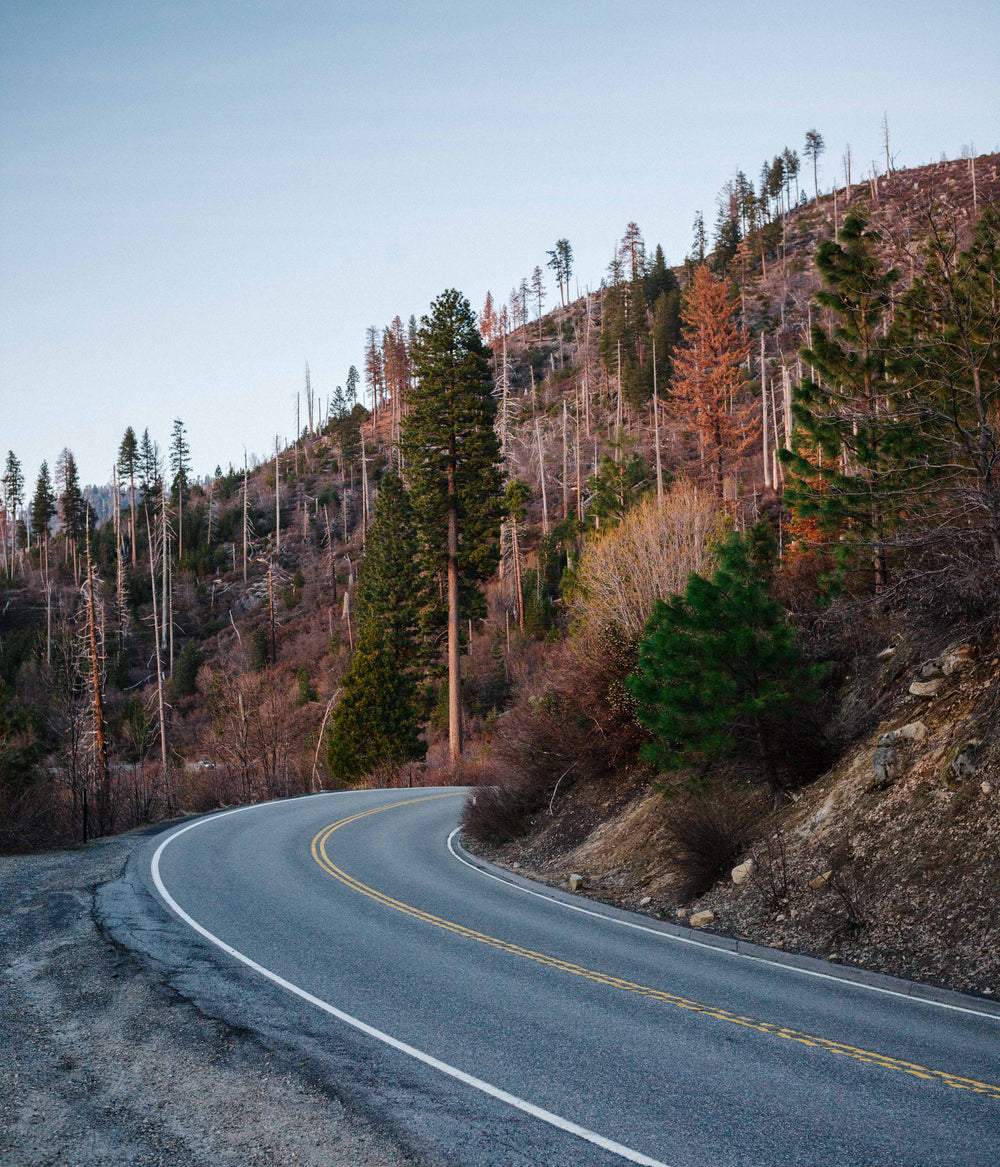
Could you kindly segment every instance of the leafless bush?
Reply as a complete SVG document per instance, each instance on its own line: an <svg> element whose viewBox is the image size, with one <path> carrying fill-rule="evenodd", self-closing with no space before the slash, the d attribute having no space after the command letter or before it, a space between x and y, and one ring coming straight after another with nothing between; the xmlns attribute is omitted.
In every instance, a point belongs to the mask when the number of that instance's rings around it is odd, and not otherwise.
<svg viewBox="0 0 1000 1167"><path fill-rule="evenodd" d="M0 788L0 854L25 851L67 839L68 825L64 811L50 782L38 782L19 789Z"/></svg>
<svg viewBox="0 0 1000 1167"><path fill-rule="evenodd" d="M865 904L866 894L857 872L853 850L848 843L844 842L831 849L825 862L826 886L835 895L835 906L818 905L818 910L831 917L834 923L833 939L838 939L854 937L869 925Z"/></svg>
<svg viewBox="0 0 1000 1167"><path fill-rule="evenodd" d="M754 868L753 880L770 909L777 910L787 905L789 901L790 883L785 842L783 832L779 828L757 845L753 850Z"/></svg>
<svg viewBox="0 0 1000 1167"><path fill-rule="evenodd" d="M678 893L683 900L692 899L712 886L718 878L730 870L745 850L764 811L766 799L761 793L722 788L708 793L689 793L669 807L666 828L666 854L678 879Z"/></svg>
<svg viewBox="0 0 1000 1167"><path fill-rule="evenodd" d="M463 829L482 842L500 844L518 836L526 830L533 815L550 806L557 793L565 792L576 779L598 777L606 773L606 760L592 742L595 731L592 724L569 704L564 694L551 691L535 701L523 700L500 719L488 770L475 794L468 799L463 812Z"/></svg>
<svg viewBox="0 0 1000 1167"><path fill-rule="evenodd" d="M211 780L232 795L226 801L246 802L287 796L303 791L299 737L282 680L269 674L249 673L229 677L218 671L208 679L206 697L213 724L215 770Z"/></svg>
<svg viewBox="0 0 1000 1167"><path fill-rule="evenodd" d="M712 564L712 543L721 532L722 512L713 494L681 480L665 494L661 506L655 497L645 500L627 515L621 523L587 546L579 568L579 585L586 604L587 622L598 628L615 627L626 640L633 641L639 637L656 601L683 591L690 572L703 572Z"/></svg>

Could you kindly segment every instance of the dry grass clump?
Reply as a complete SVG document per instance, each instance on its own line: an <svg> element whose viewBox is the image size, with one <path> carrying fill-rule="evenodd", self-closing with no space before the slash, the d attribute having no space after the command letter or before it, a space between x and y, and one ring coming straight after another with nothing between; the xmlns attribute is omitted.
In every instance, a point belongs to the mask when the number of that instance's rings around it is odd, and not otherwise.
<svg viewBox="0 0 1000 1167"><path fill-rule="evenodd" d="M704 573L713 563L712 545L722 533L723 513L715 495L681 479L666 492L660 506L655 497L647 498L626 515L621 523L587 546L581 561L578 578L586 604L587 622L598 628L616 627L627 641L638 640L656 600L683 592L689 575L694 572Z"/></svg>
<svg viewBox="0 0 1000 1167"><path fill-rule="evenodd" d="M733 867L752 841L756 827L767 811L767 797L763 792L720 788L707 793L691 793L683 796L668 809L665 851L677 879L677 890L681 900L690 900L705 892L723 875Z"/></svg>
<svg viewBox="0 0 1000 1167"><path fill-rule="evenodd" d="M552 804L556 795L581 777L593 777L603 770L604 763L600 753L591 748L589 740L593 730L584 717L574 715L563 695L551 691L537 701L523 700L500 719L487 773L483 775L482 784L466 801L461 820L462 829L479 841L500 845L524 833L533 815Z"/></svg>

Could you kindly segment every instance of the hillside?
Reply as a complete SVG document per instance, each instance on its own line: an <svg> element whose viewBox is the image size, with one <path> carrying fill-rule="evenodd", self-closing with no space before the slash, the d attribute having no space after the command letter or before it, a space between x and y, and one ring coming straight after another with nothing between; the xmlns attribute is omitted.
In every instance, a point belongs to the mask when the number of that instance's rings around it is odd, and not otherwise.
<svg viewBox="0 0 1000 1167"><path fill-rule="evenodd" d="M834 756L815 780L805 779L782 810L770 811L746 781L745 762L721 767L703 799L704 772L656 776L642 761L604 774L599 766L572 765L573 750L602 749L614 726L605 721L600 741L564 747L547 771L528 766L523 748L501 744L501 757L519 767L500 808L484 791L466 814L467 829L489 855L537 878L663 918L689 920L722 933L985 995L1000 991L997 925L992 907L1000 893L993 861L1000 824L997 798L996 608L987 577L939 560L907 563L900 557L896 589L881 597L859 592L824 610L808 599L808 561L791 559L786 566L782 597L817 656L833 662L825 729L815 731L815 744ZM846 190L790 213L782 262L776 257L734 276L754 338L752 368L779 383L803 376L801 356L821 279L813 259L817 242L844 221ZM909 284L923 267L929 229L947 222L969 232L984 204L1000 195L996 156L977 159L975 197L968 160L924 167L867 183L861 193L880 234L879 257ZM573 702L591 658L585 653L535 684L535 701ZM749 520L760 510L785 523L773 491L760 490L763 466L751 456L738 471L752 481L738 491ZM804 774L815 772L808 745L796 740ZM639 452L649 451L651 434L640 425L636 433ZM777 395L775 429L781 432L785 403Z"/></svg>
<svg viewBox="0 0 1000 1167"><path fill-rule="evenodd" d="M46 548L22 530L0 614L1 847L28 848L43 840L88 838L173 814L361 782L380 784L482 783L466 823L492 853L557 882L582 873L587 891L666 916L711 909L715 928L982 992L997 985L990 852L997 834L995 732L996 600L968 518L916 533L911 521L890 546L891 588L855 565L836 595L823 591L836 547L790 505L776 449L793 442L792 390L808 372L799 353L813 323L834 320L814 299L822 284L815 251L852 209L867 208L879 265L900 271L889 318L923 268L929 233L950 233L964 247L983 208L1000 197L996 155L896 172L797 206L723 229L705 258L737 308L747 345L738 389L727 398L716 470L696 415L678 387L698 255L673 268L629 223L604 286L543 315L514 291L509 306L485 309L479 324L491 346L504 478L523 492L502 525L497 568L461 625L465 751L457 765L448 759L448 680L440 632L422 628L419 662L408 664L421 749L347 776L328 749L358 642L358 576L387 471L409 472L399 439L421 388L414 367L417 322L370 330L365 369L368 408L357 402L358 373L293 444L265 463L178 488L146 466L133 537L128 486L87 493L98 513L71 529L64 497ZM727 527L742 533L765 518L782 554L772 588L808 659L826 668L821 705L780 743L785 805L771 812L752 762L741 756L709 770L660 772L638 753L647 738L624 686L652 600L682 590L688 570L710 571L714 544ZM707 866L694 880L678 834L698 821L709 838ZM933 681L950 648L970 647L934 697L909 695L914 676ZM98 658L104 746L95 733L93 661ZM87 527L96 576L92 622L86 573ZM755 874L737 886L727 872L753 857ZM904 725L912 728L887 746L880 739Z"/></svg>

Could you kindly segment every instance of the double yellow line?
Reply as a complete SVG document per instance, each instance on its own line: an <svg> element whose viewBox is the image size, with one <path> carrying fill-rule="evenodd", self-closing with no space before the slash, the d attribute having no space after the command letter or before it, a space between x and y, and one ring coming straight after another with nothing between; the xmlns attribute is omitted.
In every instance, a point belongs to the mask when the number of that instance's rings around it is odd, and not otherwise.
<svg viewBox="0 0 1000 1167"><path fill-rule="evenodd" d="M657 989L629 981L514 944L431 914L378 891L353 877L332 862L327 852L327 842L336 831L369 816L413 803L454 796L446 794L405 800L351 815L326 827L314 837L311 848L314 859L325 871L344 885L386 907L453 934L548 967L710 1018L834 1054L927 1080L940 1082L957 1089L967 1090L1000 1100L1000 1087L898 1059L703 1004Z"/></svg>

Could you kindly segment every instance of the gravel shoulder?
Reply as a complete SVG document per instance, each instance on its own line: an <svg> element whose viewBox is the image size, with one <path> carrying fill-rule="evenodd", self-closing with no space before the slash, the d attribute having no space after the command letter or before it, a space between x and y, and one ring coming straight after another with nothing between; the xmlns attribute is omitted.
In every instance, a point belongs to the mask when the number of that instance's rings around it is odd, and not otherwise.
<svg viewBox="0 0 1000 1167"><path fill-rule="evenodd" d="M199 1167L263 1163L281 1167L413 1167L416 1161L386 1132L337 1096L335 1084L311 1076L281 1048L268 1046L251 1033L203 1014L173 987L165 970L114 941L114 906L106 894L122 876L129 856L153 831L100 840L83 849L0 858L0 1163L14 1167L96 1167L100 1165Z"/></svg>

